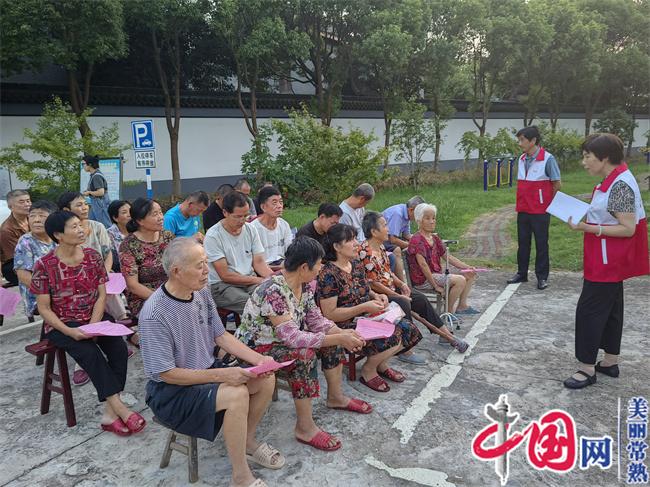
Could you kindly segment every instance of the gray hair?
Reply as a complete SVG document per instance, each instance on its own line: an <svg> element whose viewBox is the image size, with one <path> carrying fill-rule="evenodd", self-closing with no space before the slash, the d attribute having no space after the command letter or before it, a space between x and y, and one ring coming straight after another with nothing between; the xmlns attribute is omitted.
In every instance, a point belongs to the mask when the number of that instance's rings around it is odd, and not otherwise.
<svg viewBox="0 0 650 487"><path fill-rule="evenodd" d="M6 198L8 204L10 204L12 200L25 195L29 196L29 192L27 190L17 189L16 190L12 190L7 193Z"/></svg>
<svg viewBox="0 0 650 487"><path fill-rule="evenodd" d="M368 183L362 183L356 188L352 194L352 196L357 197L362 197L367 200L371 200L375 195L375 191L372 185Z"/></svg>
<svg viewBox="0 0 650 487"><path fill-rule="evenodd" d="M420 223L425 213L431 211L437 216L437 209L435 205L426 203L421 203L415 208L414 213L415 222Z"/></svg>
<svg viewBox="0 0 650 487"><path fill-rule="evenodd" d="M195 246L202 245L193 237L177 237L169 243L162 256L162 265L167 276L169 277L173 268L184 263L189 250Z"/></svg>
<svg viewBox="0 0 650 487"><path fill-rule="evenodd" d="M383 214L373 211L368 211L364 216L362 222L362 229L366 239L372 238L372 230L379 230L379 222L382 217L383 219Z"/></svg>
<svg viewBox="0 0 650 487"><path fill-rule="evenodd" d="M411 209L416 207L421 204L425 202L424 198L418 195L416 195L409 199L406 204L407 208Z"/></svg>

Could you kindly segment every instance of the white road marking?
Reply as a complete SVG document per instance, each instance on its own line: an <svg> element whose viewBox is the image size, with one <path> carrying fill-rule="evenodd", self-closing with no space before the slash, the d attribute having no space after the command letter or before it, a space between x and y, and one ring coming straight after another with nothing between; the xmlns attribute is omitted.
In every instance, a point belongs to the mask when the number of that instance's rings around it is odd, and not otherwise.
<svg viewBox="0 0 650 487"><path fill-rule="evenodd" d="M462 368L461 365L477 343L479 337L493 321L520 285L520 283L508 285L496 299L479 318L469 331L465 338L471 347L462 355L455 350L451 352L447 359L448 364L444 365L438 373L432 377L424 388L400 417L394 423L392 427L401 431L401 444L407 444L420 421L426 416L437 399L441 397L441 390L451 385Z"/></svg>
<svg viewBox="0 0 650 487"><path fill-rule="evenodd" d="M33 327L42 325L43 321L44 320L40 319L33 322L34 323L29 323L18 326L8 329L1 331L0 332L0 336L6 335L14 332Z"/></svg>
<svg viewBox="0 0 650 487"><path fill-rule="evenodd" d="M421 485L432 487L456 487L454 484L447 481L448 476L445 473L433 470L421 468L393 468L386 465L371 455L365 458L366 463L374 467L387 472L392 477L402 479L420 484Z"/></svg>

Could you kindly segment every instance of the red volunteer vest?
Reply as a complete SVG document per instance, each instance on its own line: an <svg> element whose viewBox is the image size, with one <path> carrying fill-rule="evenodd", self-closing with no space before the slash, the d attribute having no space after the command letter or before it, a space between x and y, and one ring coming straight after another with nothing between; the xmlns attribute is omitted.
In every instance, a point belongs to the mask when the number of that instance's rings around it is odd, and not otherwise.
<svg viewBox="0 0 650 487"><path fill-rule="evenodd" d="M545 172L546 164L551 154L540 147L538 154L527 172L525 168L525 153L521 156L518 162L518 176L516 200L516 211L521 212L535 214L544 214L553 197L553 187L550 179Z"/></svg>
<svg viewBox="0 0 650 487"><path fill-rule="evenodd" d="M589 281L600 282L619 282L631 277L650 274L650 263L648 251L648 244L647 221L639 188L636 180L624 162L618 167L601 183L594 188L592 199L586 219L586 224L607 226L619 224L616 218L607 211L607 206L612 186L618 181L622 181L632 188L635 198L636 229L634 235L630 237L618 237L604 236L598 237L594 234L584 233L584 278Z"/></svg>

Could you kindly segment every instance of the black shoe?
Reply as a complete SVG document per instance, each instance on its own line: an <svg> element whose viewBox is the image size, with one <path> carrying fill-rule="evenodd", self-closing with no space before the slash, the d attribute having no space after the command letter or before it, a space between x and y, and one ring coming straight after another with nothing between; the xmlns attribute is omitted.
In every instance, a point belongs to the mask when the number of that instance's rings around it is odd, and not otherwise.
<svg viewBox="0 0 650 487"><path fill-rule="evenodd" d="M548 286L547 280L543 279L538 279L537 286L538 289L541 290L546 289Z"/></svg>
<svg viewBox="0 0 650 487"><path fill-rule="evenodd" d="M618 378L620 373L620 372L619 368L617 364L610 366L605 367L600 365L600 362L598 362L595 367L596 371L604 374L614 378Z"/></svg>
<svg viewBox="0 0 650 487"><path fill-rule="evenodd" d="M585 376L585 380L579 380L572 377L569 378L564 381L564 386L570 389L581 389L590 385L595 384L597 380L596 375L590 376L585 372L580 370L575 373Z"/></svg>
<svg viewBox="0 0 650 487"><path fill-rule="evenodd" d="M516 273L511 279L507 280L507 284L511 284L518 283L526 282L528 281L527 277L520 275L522 274Z"/></svg>

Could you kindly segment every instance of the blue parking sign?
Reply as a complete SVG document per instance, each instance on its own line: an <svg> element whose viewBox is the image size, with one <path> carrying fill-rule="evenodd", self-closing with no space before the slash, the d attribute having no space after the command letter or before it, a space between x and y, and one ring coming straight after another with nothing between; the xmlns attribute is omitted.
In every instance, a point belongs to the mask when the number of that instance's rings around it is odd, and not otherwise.
<svg viewBox="0 0 650 487"><path fill-rule="evenodd" d="M143 149L154 149L155 147L153 129L153 120L143 120L139 121L131 121L132 128L133 146L134 150Z"/></svg>

